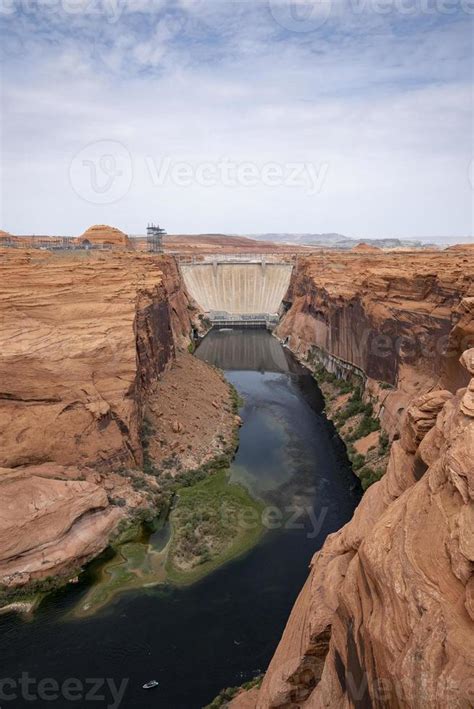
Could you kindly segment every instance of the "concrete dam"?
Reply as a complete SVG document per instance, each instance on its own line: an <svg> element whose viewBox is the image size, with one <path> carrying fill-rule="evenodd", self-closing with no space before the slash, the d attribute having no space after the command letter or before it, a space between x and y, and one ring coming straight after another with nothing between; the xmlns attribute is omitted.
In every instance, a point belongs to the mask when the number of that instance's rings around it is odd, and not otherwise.
<svg viewBox="0 0 474 709"><path fill-rule="evenodd" d="M240 318L251 320L261 316L276 316L284 296L288 288L293 267L291 263L269 263L264 260L248 262L223 260L213 262L181 263L180 266L186 287L189 293L200 306L208 313L211 320L218 320Z"/></svg>

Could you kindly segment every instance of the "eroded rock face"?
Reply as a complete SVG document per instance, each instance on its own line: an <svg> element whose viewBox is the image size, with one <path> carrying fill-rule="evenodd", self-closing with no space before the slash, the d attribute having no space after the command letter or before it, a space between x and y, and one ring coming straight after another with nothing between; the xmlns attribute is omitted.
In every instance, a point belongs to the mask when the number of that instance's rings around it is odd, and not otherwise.
<svg viewBox="0 0 474 709"><path fill-rule="evenodd" d="M461 389L453 396L442 389L413 401L403 423L401 439L393 444L387 474L366 492L350 523L331 536L312 560L310 575L296 603L261 688L252 705L259 709L312 707L404 707L469 708L474 703L474 625L473 588L474 545L474 413L470 407L474 382L471 378L467 389ZM462 361L470 370L474 349L463 354ZM250 699L242 694L230 706L237 708Z"/></svg>
<svg viewBox="0 0 474 709"><path fill-rule="evenodd" d="M0 384L0 585L16 586L57 574L67 574L104 549L120 520L137 508L153 506L153 495L160 496L159 486L154 477L136 482L143 464L142 427L145 410L156 408L162 378L172 390L176 352L187 345L197 310L182 287L175 261L170 257L120 253L50 254L46 252L4 249L0 261L0 311L1 317ZM217 371L201 371L202 384L218 391L222 405L230 406L229 391ZM210 443L225 432L222 425L232 428L232 412L215 420L208 419L205 440ZM190 390L190 410L199 410ZM163 403L162 414L170 415ZM169 397L170 410L176 403Z"/></svg>
<svg viewBox="0 0 474 709"><path fill-rule="evenodd" d="M474 259L471 253L462 251L395 253L366 253L362 249L349 253L315 254L310 257L299 256L285 304L286 311L276 333L303 360L316 350L324 356L335 356L364 374L367 389L379 400L378 410L384 429L392 435L398 430L401 415L414 395L433 388L441 388L453 391L467 384L468 374L459 364L459 358L463 351L474 345ZM393 385L393 390L381 388L379 381Z"/></svg>
<svg viewBox="0 0 474 709"><path fill-rule="evenodd" d="M76 258L53 256L40 252L4 250L0 266L0 307L2 315L2 349L0 359L0 465L7 467L52 462L68 465L85 464L107 469L120 464L132 466L141 463L139 431L143 392L160 374L174 356L175 347L189 340L191 322L185 292L178 293L176 266L171 259L128 254L83 255Z"/></svg>
<svg viewBox="0 0 474 709"><path fill-rule="evenodd" d="M447 347L448 351L459 356L464 352L474 346L474 296L462 298L452 315L453 325L449 335L449 339ZM454 391L462 386L466 385L466 370L459 366L457 357L444 358L441 381L444 387ZM472 375L472 369L469 369Z"/></svg>
<svg viewBox="0 0 474 709"><path fill-rule="evenodd" d="M123 514L118 507L110 506L105 490L98 484L85 480L69 479L70 474L79 477L80 471L46 464L16 470L0 468L0 489L2 514L0 520L0 577L3 585L12 586L22 585L36 578L41 578L59 572L64 568L80 564L100 552L106 545L109 535Z"/></svg>

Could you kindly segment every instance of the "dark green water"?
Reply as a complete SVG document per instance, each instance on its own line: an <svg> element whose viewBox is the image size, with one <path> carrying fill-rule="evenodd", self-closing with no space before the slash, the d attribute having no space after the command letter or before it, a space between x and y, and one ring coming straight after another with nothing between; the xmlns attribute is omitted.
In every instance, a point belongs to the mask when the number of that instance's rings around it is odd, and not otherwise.
<svg viewBox="0 0 474 709"><path fill-rule="evenodd" d="M304 582L311 557L328 535L349 520L360 498L359 485L344 460L340 442L322 413L322 397L313 379L267 331L258 331L210 332L198 349L196 355L221 367L244 398L240 444L231 472L231 478L245 485L266 503L266 534L253 550L189 588L157 587L125 594L92 618L74 620L64 617L88 590L84 581L73 589L47 598L31 622L25 623L13 616L0 617L1 679L14 681L0 684L0 707L51 707L55 709L118 706L129 708L197 709L210 701L222 688L243 683L265 669L277 645L292 606ZM61 684L70 678L79 682L84 690L56 699L26 700L18 683L22 672L35 681L50 678ZM124 679L128 683L121 703L115 702L108 681L95 691L102 699L85 698L92 688L91 678L110 678L118 688ZM144 691L141 685L153 677L161 682L156 689ZM29 692L38 694L38 684L30 686Z"/></svg>

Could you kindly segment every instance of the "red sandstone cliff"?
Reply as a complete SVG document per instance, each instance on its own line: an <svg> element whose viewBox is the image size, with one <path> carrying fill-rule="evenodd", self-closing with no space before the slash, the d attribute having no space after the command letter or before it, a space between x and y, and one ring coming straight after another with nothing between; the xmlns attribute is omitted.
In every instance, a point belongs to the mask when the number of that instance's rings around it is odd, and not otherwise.
<svg viewBox="0 0 474 709"><path fill-rule="evenodd" d="M114 463L135 464L140 462L139 427L139 381L156 375L165 367L173 352L174 345L162 271L157 260L122 255L63 257L44 253L6 250L0 262L0 307L2 315L2 351L0 361L0 465L7 467L52 461L65 465L90 464L104 468Z"/></svg>
<svg viewBox="0 0 474 709"><path fill-rule="evenodd" d="M320 356L325 365L336 366L329 356L340 359L361 370L367 378L366 389L379 403L378 411L384 428L393 435L396 431L402 414L412 396L438 385L454 390L467 383L467 376L458 363L462 351L474 345L474 257L465 253L448 252L376 253L317 253L309 257L299 257L286 299L286 311L275 333L303 360L313 353ZM392 385L394 390L385 389L384 383Z"/></svg>
<svg viewBox="0 0 474 709"><path fill-rule="evenodd" d="M454 395L439 389L416 399L407 410L401 429L401 440L393 442L387 474L366 492L350 523L331 536L312 560L310 575L292 611L282 638L259 692L239 695L231 704L232 709L244 707L271 708L410 707L418 709L451 707L467 709L473 705L474 698L474 378ZM461 361L469 374L474 375L474 348L464 353Z"/></svg>
<svg viewBox="0 0 474 709"><path fill-rule="evenodd" d="M202 365L197 373L212 400L197 407L194 390L182 391L173 380L180 375L175 365L176 352L188 345L194 317L199 314L183 288L175 261L170 257L111 252L105 254L88 252L50 254L46 252L4 249L0 255L0 311L1 317L0 384L0 584L13 586L71 570L103 550L120 519L137 508L153 505L161 490L155 478L148 476L145 490L136 484L143 462L141 429L146 411L161 406L163 426L177 409L169 390L176 393L185 410L199 411L206 430L199 435L203 452L232 425L232 415L225 413L229 400L228 387L214 370ZM157 428L159 440L172 439L172 433ZM195 421L186 423L199 430ZM123 473L134 469L133 475ZM185 352L179 357L191 357Z"/></svg>
<svg viewBox="0 0 474 709"><path fill-rule="evenodd" d="M474 704L474 382L474 335L473 260L467 253L445 252L406 259L406 255L327 255L300 260L287 295L286 312L277 332L303 360L315 351L326 365L337 367L337 357L363 371L368 391L383 400L382 421L395 436L385 476L366 492L350 523L329 538L312 560L309 577L296 602L260 690L240 694L231 703L232 709L390 707L466 709ZM380 380L399 387L389 393L378 384Z"/></svg>

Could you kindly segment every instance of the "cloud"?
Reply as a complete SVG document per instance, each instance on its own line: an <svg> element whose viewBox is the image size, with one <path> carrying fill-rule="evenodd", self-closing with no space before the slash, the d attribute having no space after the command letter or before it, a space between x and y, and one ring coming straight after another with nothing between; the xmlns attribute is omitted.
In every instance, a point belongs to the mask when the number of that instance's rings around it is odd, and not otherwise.
<svg viewBox="0 0 474 709"><path fill-rule="evenodd" d="M79 5L79 0L49 0L49 12L41 4L33 10L21 0L3 18L2 147L3 156L2 227L15 233L79 233L92 222L109 222L136 234L149 219L159 219L172 232L340 231L363 236L391 235L472 234L472 191L468 175L472 153L472 17L464 12L449 14L426 12L432 5L420 2L416 14L378 13L373 3L333 2L322 25L313 19L307 32L300 24L315 5L290 6L282 1L232 3L96 0ZM318 195L292 185L178 185L169 180L159 186L150 178L149 164L159 165L165 159L193 166L226 158L238 163L252 161L258 169L270 162L327 165L327 176ZM119 201L97 205L83 198L70 182L70 163L82 149L102 141L116 141L130 153L133 172L130 189Z"/></svg>

